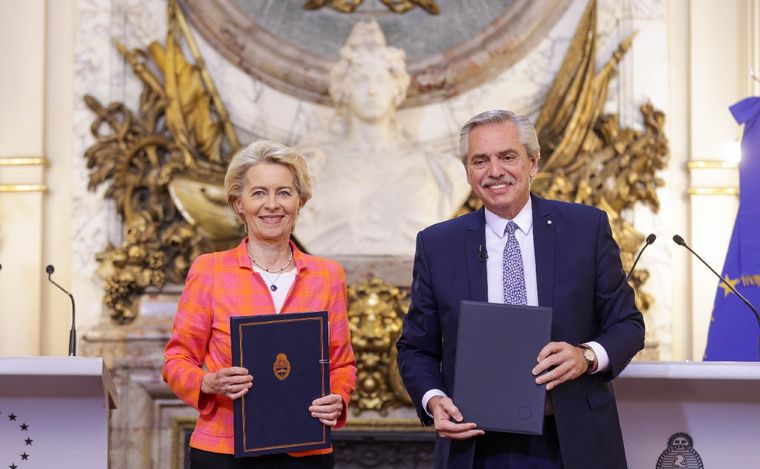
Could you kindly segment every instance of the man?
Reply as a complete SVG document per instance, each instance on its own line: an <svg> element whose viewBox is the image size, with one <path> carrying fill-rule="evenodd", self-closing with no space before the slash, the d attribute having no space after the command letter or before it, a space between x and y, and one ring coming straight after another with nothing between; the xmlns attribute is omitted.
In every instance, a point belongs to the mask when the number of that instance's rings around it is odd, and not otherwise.
<svg viewBox="0 0 760 469"><path fill-rule="evenodd" d="M578 469L626 467L622 437L611 382L644 345L643 315L635 309L633 292L627 282L605 212L592 207L542 199L530 193L531 180L537 174L540 151L535 130L528 119L507 111L488 111L474 117L464 126L460 135L460 153L471 188L484 202L485 209L429 227L418 234L410 306L397 347L400 373L423 423L436 425L436 467L522 468L526 467ZM553 307L552 340L540 352L532 372L548 392L543 436L484 432L460 413L455 404L447 395L453 387L459 304L463 300L548 306Z"/></svg>

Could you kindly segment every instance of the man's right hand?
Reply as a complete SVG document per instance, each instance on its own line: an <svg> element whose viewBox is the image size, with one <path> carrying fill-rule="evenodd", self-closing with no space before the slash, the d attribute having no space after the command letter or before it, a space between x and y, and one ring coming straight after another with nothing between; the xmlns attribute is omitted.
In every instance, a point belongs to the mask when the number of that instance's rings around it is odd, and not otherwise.
<svg viewBox="0 0 760 469"><path fill-rule="evenodd" d="M444 438L449 438L457 440L463 440L482 435L486 432L476 428L476 423L463 423L463 416L450 398L441 396L433 396L428 402L428 409L432 415L434 420L434 426L438 435Z"/></svg>

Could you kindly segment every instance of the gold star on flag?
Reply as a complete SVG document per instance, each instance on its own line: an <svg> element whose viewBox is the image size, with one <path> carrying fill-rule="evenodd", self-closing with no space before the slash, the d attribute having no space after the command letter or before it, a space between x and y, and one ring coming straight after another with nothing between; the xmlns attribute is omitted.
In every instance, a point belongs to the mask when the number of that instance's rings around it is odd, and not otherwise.
<svg viewBox="0 0 760 469"><path fill-rule="evenodd" d="M725 282L729 284L730 286L735 288L736 285L739 279L739 278L733 280L726 274L724 277ZM731 293L731 289L725 284L721 282L720 287L724 289L724 297L726 297Z"/></svg>

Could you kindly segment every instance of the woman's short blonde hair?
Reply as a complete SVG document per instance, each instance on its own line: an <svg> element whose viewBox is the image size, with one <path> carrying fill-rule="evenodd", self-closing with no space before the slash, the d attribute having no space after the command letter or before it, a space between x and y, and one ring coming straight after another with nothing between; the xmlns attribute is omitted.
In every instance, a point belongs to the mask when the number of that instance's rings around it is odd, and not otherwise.
<svg viewBox="0 0 760 469"><path fill-rule="evenodd" d="M275 142L267 140L258 140L239 150L233 157L228 167L224 182L226 196L228 204L236 215L245 221L235 208L235 202L241 198L245 176L250 168L261 163L269 163L282 165L289 169L293 175L295 187L299 195L301 208L311 197L311 179L308 173L307 163L301 154L291 147Z"/></svg>

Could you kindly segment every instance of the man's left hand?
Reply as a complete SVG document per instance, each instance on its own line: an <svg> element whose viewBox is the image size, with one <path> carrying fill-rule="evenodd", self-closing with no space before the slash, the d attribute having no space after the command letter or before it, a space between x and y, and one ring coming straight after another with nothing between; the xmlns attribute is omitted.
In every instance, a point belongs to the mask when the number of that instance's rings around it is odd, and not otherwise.
<svg viewBox="0 0 760 469"><path fill-rule="evenodd" d="M533 368L532 373L537 376L546 370L551 370L536 378L535 382L540 385L546 384L546 390L549 391L560 384L574 379L583 374L587 371L587 364L581 349L565 342L550 342L541 350L537 358L538 365Z"/></svg>

